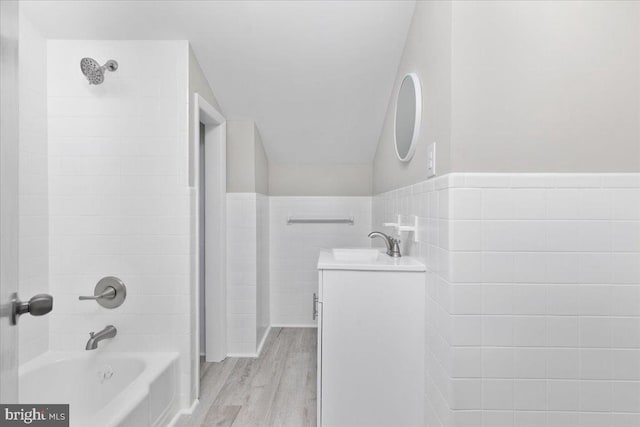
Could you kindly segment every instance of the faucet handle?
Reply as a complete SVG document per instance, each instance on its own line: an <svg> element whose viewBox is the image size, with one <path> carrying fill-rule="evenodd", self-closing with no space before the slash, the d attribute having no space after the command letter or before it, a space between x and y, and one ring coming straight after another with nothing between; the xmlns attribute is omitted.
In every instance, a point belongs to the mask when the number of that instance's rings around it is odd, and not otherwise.
<svg viewBox="0 0 640 427"><path fill-rule="evenodd" d="M118 277L108 276L101 279L96 285L94 289L94 296L79 296L79 300L93 300L103 307L110 309L117 308L125 301L126 295L126 286Z"/></svg>
<svg viewBox="0 0 640 427"><path fill-rule="evenodd" d="M388 255L389 255L393 257L402 257L399 245L401 242L401 240L393 238L390 238L391 247L388 253Z"/></svg>

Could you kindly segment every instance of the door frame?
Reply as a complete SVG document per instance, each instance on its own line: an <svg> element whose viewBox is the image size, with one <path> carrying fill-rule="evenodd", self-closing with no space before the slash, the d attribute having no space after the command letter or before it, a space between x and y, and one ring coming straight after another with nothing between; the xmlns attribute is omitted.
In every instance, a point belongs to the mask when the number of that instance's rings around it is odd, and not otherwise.
<svg viewBox="0 0 640 427"><path fill-rule="evenodd" d="M0 91L2 95L0 102L0 402L5 404L18 402L18 327L10 324L11 313L9 304L12 296L18 289L18 233L19 205L18 201L19 129L18 91L19 5L16 0L0 1L0 31L1 35L0 62Z"/></svg>
<svg viewBox="0 0 640 427"><path fill-rule="evenodd" d="M192 290L192 300L194 304L195 322L192 322L195 341L192 355L195 368L193 381L196 386L196 398L199 398L200 336L200 290L203 285L205 289L205 357L208 362L217 362L225 359L227 351L226 316L226 118L200 95L196 92L193 98L193 136L192 145L193 160L192 164L193 176L192 186L193 190L192 215L194 229L192 235L192 262L195 286ZM206 188L212 187L215 197L205 200L205 223L216 225L200 230L200 186L201 144L200 123L204 124L204 141L205 147L203 159ZM204 233L205 250L204 259L201 259L200 244L201 233ZM203 262L205 267L205 283L200 283L200 266Z"/></svg>

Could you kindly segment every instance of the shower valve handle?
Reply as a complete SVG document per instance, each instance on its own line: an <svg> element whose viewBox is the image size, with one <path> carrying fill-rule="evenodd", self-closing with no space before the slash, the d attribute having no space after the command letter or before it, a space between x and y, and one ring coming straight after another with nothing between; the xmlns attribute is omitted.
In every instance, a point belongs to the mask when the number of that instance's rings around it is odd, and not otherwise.
<svg viewBox="0 0 640 427"><path fill-rule="evenodd" d="M108 286L106 290L105 290L101 293L97 295L91 296L79 296L79 300L96 300L104 298L108 299L112 299L115 298L117 293L115 288Z"/></svg>
<svg viewBox="0 0 640 427"><path fill-rule="evenodd" d="M94 296L79 296L78 300L91 300L95 301L100 305L105 308L111 309L119 307L124 301L126 297L126 286L118 277L108 276L101 279L96 285L94 289Z"/></svg>

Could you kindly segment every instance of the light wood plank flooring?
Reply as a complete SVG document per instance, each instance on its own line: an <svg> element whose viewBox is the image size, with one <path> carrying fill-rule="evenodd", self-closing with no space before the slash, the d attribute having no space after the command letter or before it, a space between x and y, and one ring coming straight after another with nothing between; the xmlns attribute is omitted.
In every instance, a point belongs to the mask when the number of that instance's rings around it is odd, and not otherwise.
<svg viewBox="0 0 640 427"><path fill-rule="evenodd" d="M200 404L186 424L190 426L223 427L255 427L260 426L297 427L316 426L316 352L317 334L315 328L273 328L266 340L260 357L255 359L245 358L228 358L219 363L203 363L201 367L201 391Z"/></svg>

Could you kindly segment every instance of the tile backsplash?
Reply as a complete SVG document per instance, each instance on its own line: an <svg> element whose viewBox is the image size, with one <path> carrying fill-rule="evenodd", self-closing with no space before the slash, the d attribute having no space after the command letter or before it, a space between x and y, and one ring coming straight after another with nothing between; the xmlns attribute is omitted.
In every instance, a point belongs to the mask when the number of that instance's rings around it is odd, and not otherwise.
<svg viewBox="0 0 640 427"><path fill-rule="evenodd" d="M419 243L408 243L404 250L423 259L429 268L427 288L426 425L436 425L534 425L538 426L607 425L640 425L640 174L451 174L373 197L373 225L394 220L397 214L420 217Z"/></svg>

